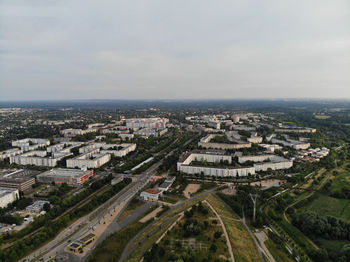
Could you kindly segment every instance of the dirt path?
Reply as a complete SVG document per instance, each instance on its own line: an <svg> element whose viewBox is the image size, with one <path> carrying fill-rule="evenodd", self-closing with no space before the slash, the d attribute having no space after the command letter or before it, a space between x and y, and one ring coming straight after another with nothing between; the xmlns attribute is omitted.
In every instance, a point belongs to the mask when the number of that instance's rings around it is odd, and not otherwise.
<svg viewBox="0 0 350 262"><path fill-rule="evenodd" d="M266 247L264 242L268 240L268 238L265 232L260 232L258 233L254 233L260 243L260 244L262 251L266 257L267 257L269 262L276 262L274 258L269 251L267 247Z"/></svg>
<svg viewBox="0 0 350 262"><path fill-rule="evenodd" d="M188 184L184 191L184 196L189 199L190 198L190 194L196 193L200 188L200 185L198 184Z"/></svg>
<svg viewBox="0 0 350 262"><path fill-rule="evenodd" d="M223 229L227 244L229 253L230 253L231 259L232 262L236 262L235 261L233 253L232 248L228 234L225 226L220 216L213 207L210 203L205 200L204 202L208 205L215 214L219 220L221 224L222 228Z"/></svg>
<svg viewBox="0 0 350 262"><path fill-rule="evenodd" d="M149 220L155 217L163 208L162 206L161 206L157 208L150 213L148 214L144 217L139 220L139 222L144 223L145 223Z"/></svg>
<svg viewBox="0 0 350 262"><path fill-rule="evenodd" d="M162 240L165 235L166 237L167 232L169 232L177 223L179 221L183 218L184 214L184 212L182 212L177 220L164 232L156 242L157 245L161 240Z"/></svg>

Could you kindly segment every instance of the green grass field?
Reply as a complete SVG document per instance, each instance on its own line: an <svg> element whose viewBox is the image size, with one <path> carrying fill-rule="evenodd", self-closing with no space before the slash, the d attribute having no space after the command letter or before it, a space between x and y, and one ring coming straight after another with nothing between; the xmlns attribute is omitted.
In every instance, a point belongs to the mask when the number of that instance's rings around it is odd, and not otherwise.
<svg viewBox="0 0 350 262"><path fill-rule="evenodd" d="M137 221L129 225L125 228L111 235L97 246L93 252L89 257L87 261L89 262L108 261L118 261L125 247L130 239L139 232L142 228L146 227L148 223L143 224Z"/></svg>
<svg viewBox="0 0 350 262"><path fill-rule="evenodd" d="M349 188L350 190L350 172L346 171L348 170L343 170L345 171L340 172L340 174L334 177L333 176L333 181L331 187L329 188L330 192L335 193L333 192L340 191L344 188Z"/></svg>
<svg viewBox="0 0 350 262"><path fill-rule="evenodd" d="M309 203L304 207L298 210L301 212L311 211L323 216L332 216L340 218L347 222L350 222L350 200L344 199L339 199L320 194L317 194L317 197Z"/></svg>
<svg viewBox="0 0 350 262"><path fill-rule="evenodd" d="M276 261L280 261L289 262L295 261L289 257L285 252L278 248L274 242L270 239L268 239L265 243L266 246Z"/></svg>
<svg viewBox="0 0 350 262"><path fill-rule="evenodd" d="M238 219L226 206L223 202L214 195L210 195L207 200L215 209L221 217L224 223L230 239L234 255L235 261L238 262L260 261L260 259L255 245L249 233L244 226Z"/></svg>

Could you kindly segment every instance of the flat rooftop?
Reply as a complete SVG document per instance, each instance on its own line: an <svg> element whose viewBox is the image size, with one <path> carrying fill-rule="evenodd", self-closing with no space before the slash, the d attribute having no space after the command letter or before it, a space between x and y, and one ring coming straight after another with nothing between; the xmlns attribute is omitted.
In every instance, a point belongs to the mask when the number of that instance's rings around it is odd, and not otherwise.
<svg viewBox="0 0 350 262"><path fill-rule="evenodd" d="M17 189L7 188L0 188L0 198L6 195L15 192L13 191L17 191Z"/></svg>
<svg viewBox="0 0 350 262"><path fill-rule="evenodd" d="M49 176L54 177L58 176L63 177L74 177L81 176L92 171L85 171L78 169L70 169L58 168L56 169L52 169L43 173L38 175L39 176Z"/></svg>

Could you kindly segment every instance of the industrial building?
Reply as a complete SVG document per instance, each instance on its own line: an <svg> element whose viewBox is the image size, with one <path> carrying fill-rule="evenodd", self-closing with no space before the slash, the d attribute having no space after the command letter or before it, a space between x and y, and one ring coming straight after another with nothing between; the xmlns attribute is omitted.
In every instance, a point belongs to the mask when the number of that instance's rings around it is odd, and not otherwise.
<svg viewBox="0 0 350 262"><path fill-rule="evenodd" d="M18 189L10 188L0 188L0 207L2 208L6 208L8 205L9 204L19 199L19 193Z"/></svg>
<svg viewBox="0 0 350 262"><path fill-rule="evenodd" d="M36 171L26 170L20 169L22 170L17 170L8 174L1 175L0 178L0 187L10 188L14 188L19 190L20 191L24 192L25 191L31 190L33 185L35 184L35 180L34 176L37 172Z"/></svg>
<svg viewBox="0 0 350 262"><path fill-rule="evenodd" d="M75 185L75 186L83 184L88 178L93 176L93 170L89 170L69 169L58 168L56 169L52 169L41 174L37 175L37 179L39 182L50 183L55 182L53 183L59 184L66 183L69 185Z"/></svg>

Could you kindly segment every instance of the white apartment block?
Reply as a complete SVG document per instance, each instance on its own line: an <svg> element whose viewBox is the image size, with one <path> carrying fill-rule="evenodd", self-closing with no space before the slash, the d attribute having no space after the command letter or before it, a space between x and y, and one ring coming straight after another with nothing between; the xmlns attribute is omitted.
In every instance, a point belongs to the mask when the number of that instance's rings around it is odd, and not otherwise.
<svg viewBox="0 0 350 262"><path fill-rule="evenodd" d="M310 143L302 142L294 140L285 141L280 139L272 138L271 141L272 143L281 144L284 146L290 147L296 149L296 150L307 149L310 147Z"/></svg>
<svg viewBox="0 0 350 262"><path fill-rule="evenodd" d="M126 127L135 130L137 130L141 128L159 128L163 129L166 128L166 124L170 121L166 118L160 118L156 117L158 118L137 118L125 119L126 125Z"/></svg>
<svg viewBox="0 0 350 262"><path fill-rule="evenodd" d="M96 153L99 151L93 150L93 151L83 154L80 155L74 158L68 159L66 161L66 166L69 168L98 168L110 161L112 155L108 154L102 154Z"/></svg>
<svg viewBox="0 0 350 262"><path fill-rule="evenodd" d="M89 128L84 130L82 129L75 129L69 128L71 129L65 129L60 131L60 134L65 136L66 137L73 137L78 135L82 135L93 132L97 132L98 130L98 128Z"/></svg>
<svg viewBox="0 0 350 262"><path fill-rule="evenodd" d="M177 164L177 170L189 174L200 174L202 173L207 176L215 176L224 177L228 176L232 177L239 176L246 176L250 174L255 174L255 170L254 167L232 167L224 168L220 167L202 166L194 166L189 164L194 161L201 161L214 162L227 161L230 165L232 162L232 157L228 155L215 154L210 152L206 153L189 153L181 158Z"/></svg>
<svg viewBox="0 0 350 262"><path fill-rule="evenodd" d="M210 134L198 141L198 146L208 149L219 149L221 150L234 149L250 148L252 143L243 143L245 142L235 144L221 143L216 143L210 142L215 136L219 136L219 134Z"/></svg>
<svg viewBox="0 0 350 262"><path fill-rule="evenodd" d="M40 151L36 150L38 151L31 151L24 153L20 155L12 156L10 158L10 163L15 163L19 165L27 165L46 166L53 167L57 165L57 162L63 158L68 156L72 154L70 153L62 153L58 155L55 155L55 157L47 157L47 152L45 151Z"/></svg>
<svg viewBox="0 0 350 262"><path fill-rule="evenodd" d="M0 160L3 160L23 153L23 151L22 150L17 148L12 148L14 149L5 150L7 151L0 152Z"/></svg>
<svg viewBox="0 0 350 262"><path fill-rule="evenodd" d="M254 167L256 172L263 171L267 171L269 168L273 170L290 169L293 165L293 161L276 155L257 155L253 156L242 156L238 158L238 162L242 164L243 163L250 161L255 162Z"/></svg>
<svg viewBox="0 0 350 262"><path fill-rule="evenodd" d="M10 188L0 188L0 207L3 208L7 207L8 205L9 204L19 199L19 193L18 189Z"/></svg>
<svg viewBox="0 0 350 262"><path fill-rule="evenodd" d="M17 141L12 141L12 146L15 147L20 147L23 152L30 151L34 150L40 147L45 147L49 145L50 145L50 141L46 139L34 138L25 138L27 139L15 140Z"/></svg>
<svg viewBox="0 0 350 262"><path fill-rule="evenodd" d="M127 143L115 144L97 143L93 143L81 148L79 148L79 153L84 154L93 151L96 153L100 152L102 154L107 154L105 153L111 154L117 157L122 157L135 150L136 150L136 144L134 143Z"/></svg>
<svg viewBox="0 0 350 262"><path fill-rule="evenodd" d="M137 135L143 136L148 138L148 137L152 136L157 137L164 135L168 130L167 128L161 129L147 128L143 128L143 129L136 130L134 134Z"/></svg>
<svg viewBox="0 0 350 262"><path fill-rule="evenodd" d="M252 136L249 138L247 138L247 141L251 143L258 144L262 143L263 139L261 136Z"/></svg>

